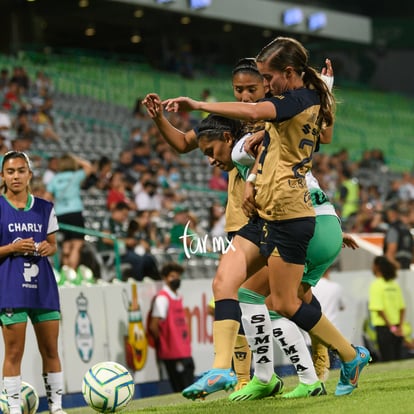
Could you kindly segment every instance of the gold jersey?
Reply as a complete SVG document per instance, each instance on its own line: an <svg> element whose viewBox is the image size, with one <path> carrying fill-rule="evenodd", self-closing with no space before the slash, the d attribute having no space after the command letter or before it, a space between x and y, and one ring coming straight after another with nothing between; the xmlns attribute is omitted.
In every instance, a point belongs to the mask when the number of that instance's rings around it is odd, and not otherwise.
<svg viewBox="0 0 414 414"><path fill-rule="evenodd" d="M258 205L258 212L261 217L267 220L284 220L315 216L309 191L306 184L305 174L311 167L312 156L319 132L317 121L319 110L319 104L311 103L298 113L291 117L286 117L282 120L266 124L266 131L261 153L256 185L256 201ZM283 100L284 96L272 98ZM278 108L275 103L278 112Z"/></svg>
<svg viewBox="0 0 414 414"><path fill-rule="evenodd" d="M225 229L226 232L233 232L237 231L247 223L248 219L244 214L241 208L243 199L245 182L244 181L238 172L237 168L233 168L229 173L228 184L228 198L226 208L225 216L226 220Z"/></svg>

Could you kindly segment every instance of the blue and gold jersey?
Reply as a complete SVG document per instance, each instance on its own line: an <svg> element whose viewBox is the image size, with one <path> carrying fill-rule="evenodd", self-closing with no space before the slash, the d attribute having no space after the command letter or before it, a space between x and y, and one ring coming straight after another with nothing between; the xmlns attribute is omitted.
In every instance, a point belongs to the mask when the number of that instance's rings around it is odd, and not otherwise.
<svg viewBox="0 0 414 414"><path fill-rule="evenodd" d="M284 220L315 216L314 210L305 177L306 173L310 170L312 163L312 156L320 130L317 121L320 108L320 101L316 91L305 88L288 91L281 95L266 100L270 101L275 105L277 118L266 124L265 135L260 156L260 161L256 184L256 201L258 205L258 212L261 217L267 220Z"/></svg>

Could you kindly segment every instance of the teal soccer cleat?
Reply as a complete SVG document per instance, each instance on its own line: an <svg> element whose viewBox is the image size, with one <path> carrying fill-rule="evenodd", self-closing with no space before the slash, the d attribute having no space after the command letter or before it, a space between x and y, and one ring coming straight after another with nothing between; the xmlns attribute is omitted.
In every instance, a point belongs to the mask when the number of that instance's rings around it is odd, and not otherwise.
<svg viewBox="0 0 414 414"><path fill-rule="evenodd" d="M236 375L232 369L212 369L202 374L202 376L194 383L183 390L182 395L186 398L194 400L198 398L202 399L215 392L223 390L227 391L234 388L237 383L237 379Z"/></svg>
<svg viewBox="0 0 414 414"><path fill-rule="evenodd" d="M355 349L357 353L356 357L352 361L348 362L342 362L341 364L340 379L338 383L335 391L335 395L339 396L351 394L358 384L359 376L365 366L371 361L371 357L369 352L366 348L358 345Z"/></svg>

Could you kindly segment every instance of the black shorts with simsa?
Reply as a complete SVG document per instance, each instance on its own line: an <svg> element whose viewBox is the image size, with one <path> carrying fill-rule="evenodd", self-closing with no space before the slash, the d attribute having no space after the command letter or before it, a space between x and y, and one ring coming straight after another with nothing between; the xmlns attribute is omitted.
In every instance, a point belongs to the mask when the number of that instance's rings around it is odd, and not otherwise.
<svg viewBox="0 0 414 414"><path fill-rule="evenodd" d="M315 217L308 217L288 220L272 221L265 220L259 217L254 217L236 234L247 239L259 247L261 255L267 258L272 255L281 257L285 262L294 264L305 265L306 253L309 242L314 233L315 221Z"/></svg>

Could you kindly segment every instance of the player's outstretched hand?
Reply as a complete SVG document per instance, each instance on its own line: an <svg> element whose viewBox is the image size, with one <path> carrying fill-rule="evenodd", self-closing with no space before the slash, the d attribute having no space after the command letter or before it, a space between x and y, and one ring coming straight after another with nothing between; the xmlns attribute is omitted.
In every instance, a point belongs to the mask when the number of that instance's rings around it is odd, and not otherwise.
<svg viewBox="0 0 414 414"><path fill-rule="evenodd" d="M326 58L325 63L326 66L322 68L321 74L329 77L333 77L334 75L334 74L331 61L330 59Z"/></svg>
<svg viewBox="0 0 414 414"><path fill-rule="evenodd" d="M162 103L165 108L168 112L187 112L195 110L198 110L200 106L200 102L187 97L180 97L176 98L173 98L165 100Z"/></svg>
<svg viewBox="0 0 414 414"><path fill-rule="evenodd" d="M161 100L159 96L155 93L150 93L146 95L147 96L143 99L142 103L146 108L148 114L152 119L157 118L163 115L163 109Z"/></svg>

